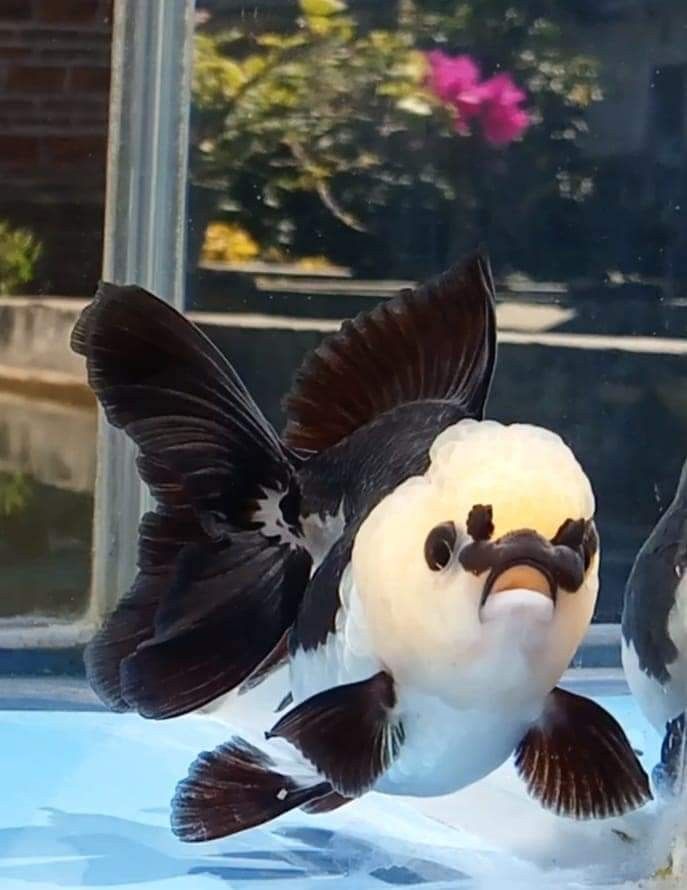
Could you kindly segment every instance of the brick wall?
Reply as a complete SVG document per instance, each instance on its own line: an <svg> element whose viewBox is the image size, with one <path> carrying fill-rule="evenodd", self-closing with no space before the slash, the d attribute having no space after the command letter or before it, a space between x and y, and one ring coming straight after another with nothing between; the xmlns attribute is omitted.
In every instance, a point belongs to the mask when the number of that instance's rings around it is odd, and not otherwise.
<svg viewBox="0 0 687 890"><path fill-rule="evenodd" d="M112 0L0 0L0 217L32 228L44 243L43 257L33 290L74 294L88 293L100 267L109 91Z"/></svg>

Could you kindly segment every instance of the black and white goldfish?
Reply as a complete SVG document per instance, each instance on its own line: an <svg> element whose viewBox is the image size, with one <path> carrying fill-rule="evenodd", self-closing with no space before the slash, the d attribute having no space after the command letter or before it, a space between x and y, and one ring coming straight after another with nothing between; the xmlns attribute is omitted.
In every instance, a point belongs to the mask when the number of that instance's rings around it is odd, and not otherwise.
<svg viewBox="0 0 687 890"><path fill-rule="evenodd" d="M629 687L645 716L663 738L660 761L654 771L655 782L668 796L678 790L685 779L684 772L687 700L687 461L685 463L672 501L638 552L626 585L622 619L622 660Z"/></svg>
<svg viewBox="0 0 687 890"><path fill-rule="evenodd" d="M103 284L75 327L71 345L87 359L88 379L111 424L123 429L139 447L138 469L158 505L141 520L137 579L86 650L87 671L94 689L110 708L166 719L201 708L234 688L249 688L278 667L288 663L291 707L275 722L266 714L266 740L260 750L237 737L198 758L173 799L172 829L186 841L221 837L262 823L296 807L323 813L371 790L402 795L440 795L462 788L491 772L514 753L516 766L532 795L549 810L579 818L603 818L636 809L650 798L647 778L618 723L596 703L556 687L589 625L597 596L599 555L591 484L570 450L556 434L528 424L504 425L482 419L496 359L495 296L488 260L482 255L345 323L306 358L284 403L288 423L281 438L267 421L226 358L182 315L140 288ZM284 751L298 758L298 769L285 766Z"/></svg>

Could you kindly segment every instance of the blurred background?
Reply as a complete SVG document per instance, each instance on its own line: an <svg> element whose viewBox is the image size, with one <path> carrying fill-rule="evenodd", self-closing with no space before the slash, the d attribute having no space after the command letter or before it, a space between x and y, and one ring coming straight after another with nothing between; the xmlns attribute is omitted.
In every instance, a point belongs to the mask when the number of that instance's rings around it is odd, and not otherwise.
<svg viewBox="0 0 687 890"><path fill-rule="evenodd" d="M681 0L388 0L198 0L196 5L186 230L186 309L231 358L271 420L282 423L279 400L302 354L342 320L394 294L399 287L439 271L480 243L488 245L498 286L502 350L488 413L496 419L539 422L557 431L572 445L596 486L603 550L602 591L595 621L614 624L619 618L623 585L636 551L670 499L687 449L687 250L686 205L687 7ZM42 631L33 647L0 650L0 670L81 671L78 646L46 647L41 641L88 610L94 507L96 412L78 359L67 350L68 331L100 276L106 179L112 14L110 0L2 0L0 18L0 623Z"/></svg>

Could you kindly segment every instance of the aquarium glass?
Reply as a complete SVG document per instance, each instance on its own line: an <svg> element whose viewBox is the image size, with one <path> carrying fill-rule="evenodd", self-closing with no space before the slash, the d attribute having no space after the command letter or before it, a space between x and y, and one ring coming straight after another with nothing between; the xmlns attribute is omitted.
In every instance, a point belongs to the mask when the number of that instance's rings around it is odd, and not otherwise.
<svg viewBox="0 0 687 890"><path fill-rule="evenodd" d="M288 704L278 673L257 690L192 715L160 722L108 711L87 683L83 649L136 575L138 521L154 501L137 476L134 447L108 425L89 387L83 360L70 349L70 331L102 278L147 288L190 317L227 357L268 419L280 432L287 421L282 401L304 356L343 323L479 251L488 253L496 286L499 347L486 417L552 428L569 444L593 483L601 547L600 592L590 631L562 683L605 707L620 723L647 772L659 761L661 741L629 693L619 664L623 589L639 549L673 497L687 449L687 3L675 0L0 0L0 761L5 785L0 796L0 890L53 890L58 887L259 888L425 886L499 888L660 887L662 877L685 873L683 809L658 818L651 806L623 820L578 823L549 814L529 799L510 761L475 785L441 798L373 795L315 819L296 810L277 821L208 845L181 844L170 831L169 802L195 757L240 733L263 742L266 715Z"/></svg>

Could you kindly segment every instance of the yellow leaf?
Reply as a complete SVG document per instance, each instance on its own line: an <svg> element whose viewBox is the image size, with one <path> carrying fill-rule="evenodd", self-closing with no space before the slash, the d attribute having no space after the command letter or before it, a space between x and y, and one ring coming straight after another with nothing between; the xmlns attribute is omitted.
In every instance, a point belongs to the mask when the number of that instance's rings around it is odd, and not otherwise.
<svg viewBox="0 0 687 890"><path fill-rule="evenodd" d="M343 0L299 0L300 6L302 10L307 16L322 17L330 16L345 11L347 7Z"/></svg>
<svg viewBox="0 0 687 890"><path fill-rule="evenodd" d="M204 243L202 249L202 256L205 261L241 262L252 259L258 255L260 251L259 246L247 231L238 225L215 222L209 224L206 229Z"/></svg>
<svg viewBox="0 0 687 890"><path fill-rule="evenodd" d="M398 101L396 104L398 108L413 114L424 116L432 114L432 108L429 103L417 96L406 96Z"/></svg>

